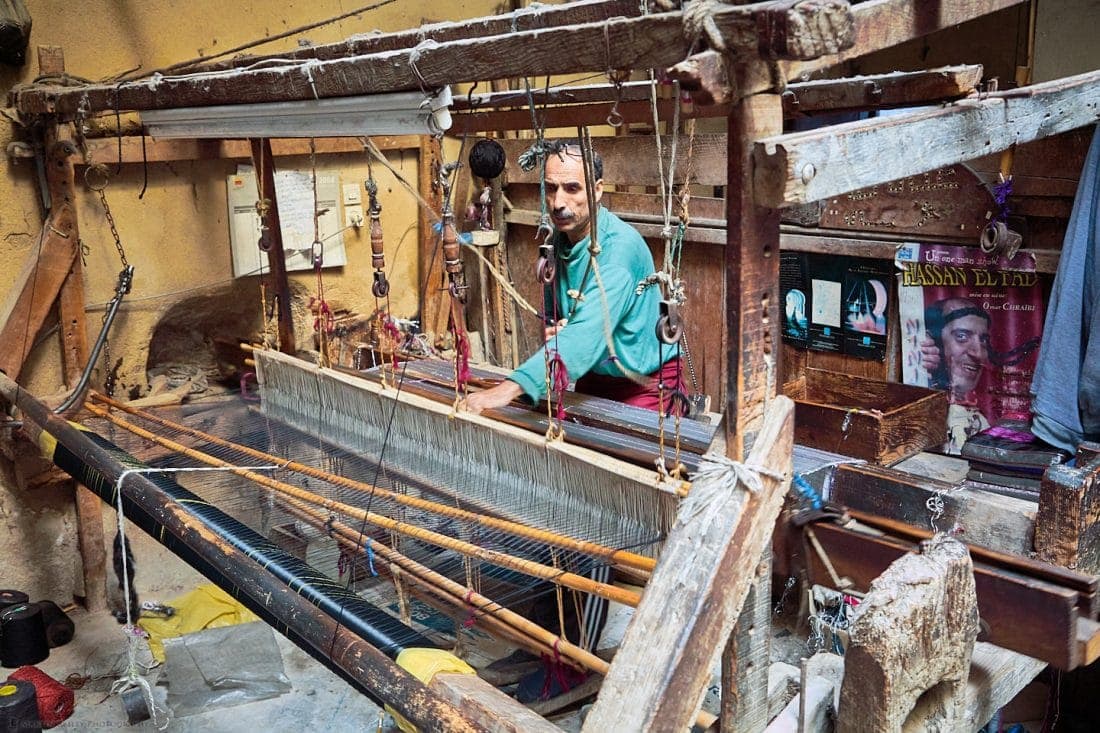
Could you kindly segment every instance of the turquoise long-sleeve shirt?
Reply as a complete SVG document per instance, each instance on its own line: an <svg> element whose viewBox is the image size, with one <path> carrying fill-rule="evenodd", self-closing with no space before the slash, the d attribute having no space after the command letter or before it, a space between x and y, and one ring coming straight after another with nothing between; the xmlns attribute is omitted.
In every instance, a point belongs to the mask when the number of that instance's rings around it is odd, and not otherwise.
<svg viewBox="0 0 1100 733"><path fill-rule="evenodd" d="M635 374L650 375L661 366L661 354L655 331L659 313L660 292L657 286L646 287L640 295L636 293L638 283L655 272L652 255L640 234L631 226L601 206L597 215L597 240L601 250L597 260L604 291L602 295L594 269L584 278L589 261L589 236L572 246L562 232L556 233L553 240L557 261L557 277L554 286L557 296L557 315L553 311L553 302L547 303L546 313L559 319L568 317L568 323L557 335L513 371L509 378L520 386L530 399L537 401L546 397L546 349L556 350L566 365L571 382L590 372L613 376L625 376L624 371L610 358L605 329L606 318L610 319L614 353L625 368ZM567 295L570 289L580 290L582 295L574 310L575 300Z"/></svg>

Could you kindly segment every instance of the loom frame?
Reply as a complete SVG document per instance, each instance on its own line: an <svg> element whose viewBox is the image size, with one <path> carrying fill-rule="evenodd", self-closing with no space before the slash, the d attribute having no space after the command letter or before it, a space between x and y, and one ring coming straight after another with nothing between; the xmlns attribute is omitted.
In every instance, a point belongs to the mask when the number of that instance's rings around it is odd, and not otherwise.
<svg viewBox="0 0 1100 733"><path fill-rule="evenodd" d="M725 413L726 453L742 461L764 421L764 405L775 395L775 383L768 381L766 363L778 343L778 297L770 297L777 279L779 240L778 208L791 205L796 199L775 194L789 185L787 170L761 165L773 150L783 149L788 159L797 160L799 140L776 134L782 100L773 92L773 69L763 61L779 56L778 69L787 79L832 65L860 54L927 35L932 31L1019 4L1020 0L973 0L944 8L932 19L921 13L918 0L873 0L849 11L853 28L848 49L840 36L820 40L817 58L798 56L787 43L776 45L776 37L731 35L737 59L723 79L695 71L694 79L719 105L716 112L728 118L727 212L726 249L727 275ZM577 30L604 34L613 15L630 16L629 3L593 1L575 4L552 17L551 27L511 34L503 24L529 21L518 13L479 28L475 22L450 24L436 30L456 43L474 43L486 36L501 48L508 48L506 37L521 45L539 34L566 37ZM150 93L134 85L136 91L89 88L28 89L14 93L12 102L24 115L40 115L47 123L48 137L57 138L56 126L72 118L79 94L88 94L89 110L138 109ZM570 57L563 68L529 54L521 64L503 53L493 56L494 71L498 77L606 69L609 64L616 67L663 66L683 60L687 50L674 43L665 43L671 50L631 54L618 45L612 53ZM751 654L759 652L759 643L732 643L726 656L722 730L756 730L760 725L746 681L749 676L759 692L759 673L746 673ZM761 2L729 11L729 20L751 18L754 29L758 20L780 18L793 7L816 8L820 3L804 2ZM377 44L355 48L360 56L406 52L416 41L415 32L391 35ZM475 66L459 70L453 63L448 70L431 67L438 76L427 76L431 83L455 83L489 77ZM317 93L301 79L288 79L270 94L271 101L290 100ZM183 83L162 98L164 106L191 106L195 88ZM386 77L361 91L400 91L411 84L407 77ZM668 687L634 691L630 704L644 706L671 693ZM668 28L668 18L633 18L632 28ZM1068 96L1091 90L1097 85L1096 75L1075 82ZM767 603L767 572L760 575L755 601ZM658 722L681 726L688 719L682 711ZM695 625L705 626L709 621L697 615L688 620L688 636ZM493 116L484 114L480 129L496 129ZM320 60L334 49L302 50ZM1037 139L1058 130L1034 130L1027 139ZM766 542L743 550L757 558ZM880 173L892 179L891 168L878 160ZM80 301L80 293L70 285L67 299ZM370 70L365 63L362 75L352 74L360 85ZM751 631L751 621L747 616L738 631ZM652 588L648 594L657 597L668 589ZM321 85L321 94L335 94L333 88ZM805 169L798 169L794 178L808 177ZM43 420L42 427L55 427L52 418ZM897 126L906 127L907 120L895 118ZM623 660L622 664L644 664L640 660ZM857 189L862 183L855 181L843 184ZM358 72L355 63L342 68ZM941 162L925 161L929 169ZM229 61L212 66L225 69Z"/></svg>

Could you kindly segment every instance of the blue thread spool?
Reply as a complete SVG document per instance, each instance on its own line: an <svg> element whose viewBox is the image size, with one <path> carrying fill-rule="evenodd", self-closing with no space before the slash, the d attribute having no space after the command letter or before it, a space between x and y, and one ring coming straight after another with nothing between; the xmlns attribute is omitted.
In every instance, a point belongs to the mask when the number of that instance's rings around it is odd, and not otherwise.
<svg viewBox="0 0 1100 733"><path fill-rule="evenodd" d="M49 647L41 608L36 604L19 604L0 611L0 666L10 668L36 664L46 659L49 655Z"/></svg>
<svg viewBox="0 0 1100 733"><path fill-rule="evenodd" d="M9 731L25 731L37 733L42 731L38 710L36 688L32 683L20 680L13 680L8 682L0 682L0 730Z"/></svg>

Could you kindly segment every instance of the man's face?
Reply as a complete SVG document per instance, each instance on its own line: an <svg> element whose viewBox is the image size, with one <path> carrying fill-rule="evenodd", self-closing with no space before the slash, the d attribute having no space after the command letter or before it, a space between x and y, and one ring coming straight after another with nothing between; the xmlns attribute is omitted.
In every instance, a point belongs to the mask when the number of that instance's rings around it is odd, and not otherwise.
<svg viewBox="0 0 1100 733"><path fill-rule="evenodd" d="M989 345L988 322L982 317L975 315L966 315L952 321L945 326L941 333L945 361L950 381L951 392L958 398L964 397L975 389L989 356Z"/></svg>
<svg viewBox="0 0 1100 733"><path fill-rule="evenodd" d="M585 184L583 163L579 149L569 147L560 154L554 153L547 154L544 180L547 207L554 227L565 235L571 243L577 243L589 234L591 227L591 212L588 205L588 194ZM594 183L595 201L599 202L602 196L603 186L601 179Z"/></svg>

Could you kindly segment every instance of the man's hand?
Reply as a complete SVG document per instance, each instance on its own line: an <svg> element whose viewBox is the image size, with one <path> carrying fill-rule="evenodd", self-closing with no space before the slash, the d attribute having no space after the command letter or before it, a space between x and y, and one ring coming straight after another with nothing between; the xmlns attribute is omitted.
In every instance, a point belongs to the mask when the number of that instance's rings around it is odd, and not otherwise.
<svg viewBox="0 0 1100 733"><path fill-rule="evenodd" d="M933 339L927 337L920 342L921 366L930 373L935 371L940 365L940 352Z"/></svg>
<svg viewBox="0 0 1100 733"><path fill-rule="evenodd" d="M566 326L568 320L563 318L553 325L544 328L544 343L550 340L555 336Z"/></svg>
<svg viewBox="0 0 1100 733"><path fill-rule="evenodd" d="M504 380L499 384L489 389L470 394L465 401L466 410L474 414L480 414L483 410L497 408L507 405L514 399L518 398L523 392L522 388L515 382L508 380Z"/></svg>

